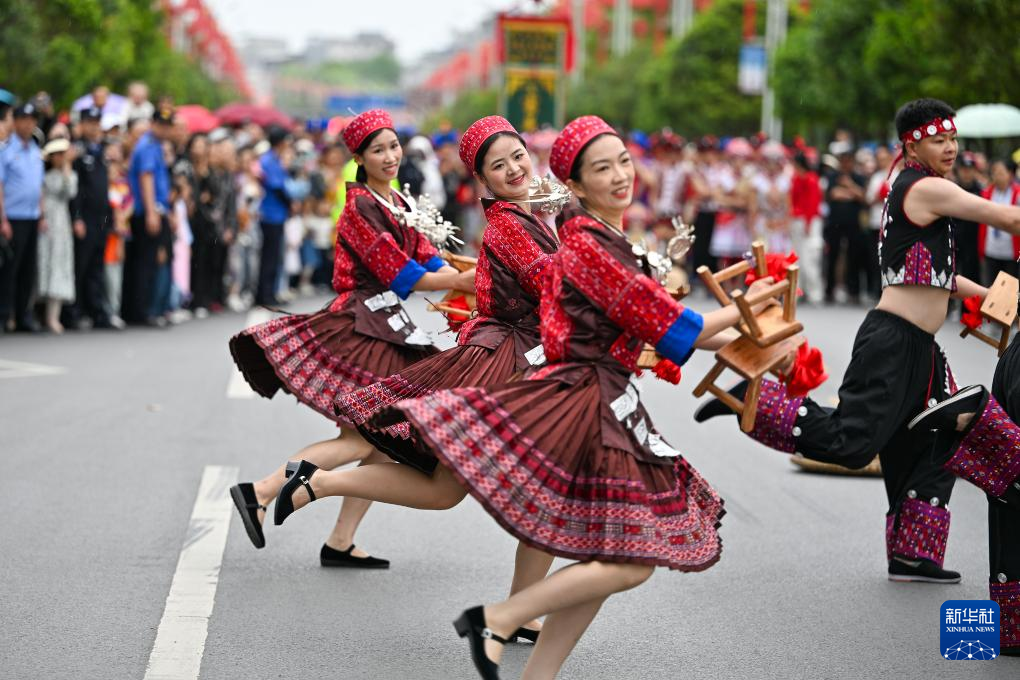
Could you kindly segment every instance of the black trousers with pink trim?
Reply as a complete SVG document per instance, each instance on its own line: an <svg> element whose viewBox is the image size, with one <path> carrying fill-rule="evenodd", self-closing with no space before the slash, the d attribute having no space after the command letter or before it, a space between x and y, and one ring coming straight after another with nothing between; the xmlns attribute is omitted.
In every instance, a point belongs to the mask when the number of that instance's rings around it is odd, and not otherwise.
<svg viewBox="0 0 1020 680"><path fill-rule="evenodd" d="M1015 505L1006 503L988 494L988 511L990 582L990 597L1000 605L1000 643L1002 647L1020 648L1020 509ZM992 385L992 394L1013 421L1020 424L1020 335L1016 335L997 365Z"/></svg>
<svg viewBox="0 0 1020 680"><path fill-rule="evenodd" d="M890 552L913 558L925 557L941 563L949 525L948 504L956 478L939 464L953 445L952 437L907 429L907 424L933 400L943 400L954 387L944 356L933 336L896 315L872 309L856 335L851 361L839 390L839 405L835 408L825 408L806 398L799 408L793 431L795 450L808 458L853 468L865 467L877 453L881 461L889 505L887 517L887 544ZM909 544L916 546L913 550L903 547Z"/></svg>

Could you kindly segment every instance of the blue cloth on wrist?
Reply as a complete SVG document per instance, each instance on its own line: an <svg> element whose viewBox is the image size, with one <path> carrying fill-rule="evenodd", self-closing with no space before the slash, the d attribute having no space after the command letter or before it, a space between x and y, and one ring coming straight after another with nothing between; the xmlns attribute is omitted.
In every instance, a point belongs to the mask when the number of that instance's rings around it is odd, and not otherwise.
<svg viewBox="0 0 1020 680"><path fill-rule="evenodd" d="M412 291L414 285L427 273L425 268L414 260L410 260L401 269L388 287L402 299L406 299Z"/></svg>
<svg viewBox="0 0 1020 680"><path fill-rule="evenodd" d="M689 308L685 308L681 314L669 328L656 345L656 350L662 355L678 365L682 365L689 359L694 348L694 344L703 329L704 323L702 316Z"/></svg>

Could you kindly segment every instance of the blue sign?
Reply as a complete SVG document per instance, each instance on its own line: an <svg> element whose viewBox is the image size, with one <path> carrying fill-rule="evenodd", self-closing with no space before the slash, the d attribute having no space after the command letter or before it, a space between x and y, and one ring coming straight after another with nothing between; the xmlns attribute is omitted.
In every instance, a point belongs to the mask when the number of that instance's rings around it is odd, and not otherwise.
<svg viewBox="0 0 1020 680"><path fill-rule="evenodd" d="M742 94L757 95L762 94L765 86L767 62L766 50L762 44L743 44L739 53L738 79L738 89Z"/></svg>
<svg viewBox="0 0 1020 680"><path fill-rule="evenodd" d="M406 108L406 98L401 95L371 94L360 94L354 95L342 94L330 95L326 102L327 111L332 115L340 115L344 116L355 115L373 109L379 108L391 110Z"/></svg>
<svg viewBox="0 0 1020 680"><path fill-rule="evenodd" d="M949 660L992 660L999 656L999 634L1000 612L999 605L992 600L951 600L943 603L940 612L941 627L940 642L940 653L943 658Z"/></svg>

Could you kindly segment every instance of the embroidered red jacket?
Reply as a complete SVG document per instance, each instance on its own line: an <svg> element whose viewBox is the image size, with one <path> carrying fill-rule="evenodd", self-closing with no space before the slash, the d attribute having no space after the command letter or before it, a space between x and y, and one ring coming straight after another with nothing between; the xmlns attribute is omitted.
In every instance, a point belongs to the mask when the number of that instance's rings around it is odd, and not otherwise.
<svg viewBox="0 0 1020 680"><path fill-rule="evenodd" d="M562 244L549 269L541 304L541 334L546 356L550 363L558 361L599 361L608 353L630 371L636 370L636 361L645 342L653 344L660 353L678 364L685 363L703 326L703 317L673 300L661 285L650 277L646 261L636 256L624 236L611 230L583 211L567 219L560 231Z"/></svg>
<svg viewBox="0 0 1020 680"><path fill-rule="evenodd" d="M540 344L538 308L545 274L558 247L558 241L553 231L528 211L506 201L485 201L486 228L478 261L475 283L479 316L464 325L458 337L458 343L484 346L494 350L511 333L515 334L519 358L518 369L525 368L528 362L523 355Z"/></svg>
<svg viewBox="0 0 1020 680"><path fill-rule="evenodd" d="M393 214L376 199L363 183L348 183L345 208L338 221L333 281L333 286L339 297L330 306L335 311L342 308L353 291L380 293L389 289L405 300L415 284L427 272L435 272L445 264L436 249L425 236L410 228L401 225ZM390 199L398 206L405 206L398 195L392 192Z"/></svg>

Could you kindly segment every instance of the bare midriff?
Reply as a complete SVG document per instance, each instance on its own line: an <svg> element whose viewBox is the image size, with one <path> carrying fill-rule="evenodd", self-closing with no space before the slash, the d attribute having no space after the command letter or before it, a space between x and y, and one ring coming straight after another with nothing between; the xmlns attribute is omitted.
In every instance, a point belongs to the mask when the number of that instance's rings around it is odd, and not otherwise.
<svg viewBox="0 0 1020 680"><path fill-rule="evenodd" d="M894 285L884 288L877 309L896 315L933 335L940 329L946 320L950 291L938 287L910 285Z"/></svg>

